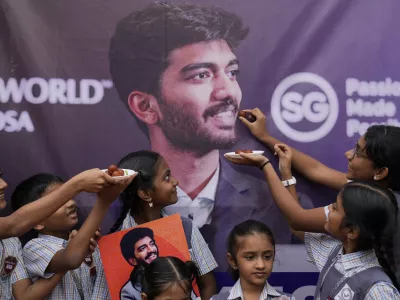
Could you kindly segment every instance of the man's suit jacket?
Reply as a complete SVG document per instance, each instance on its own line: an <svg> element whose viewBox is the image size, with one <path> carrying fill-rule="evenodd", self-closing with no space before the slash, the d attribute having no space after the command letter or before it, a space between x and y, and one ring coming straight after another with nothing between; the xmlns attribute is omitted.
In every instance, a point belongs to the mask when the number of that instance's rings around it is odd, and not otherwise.
<svg viewBox="0 0 400 300"><path fill-rule="evenodd" d="M135 289L132 284L130 280L128 280L126 284L121 288L120 295L120 299L123 300L141 300L141 291L137 290L142 288L140 288L140 285Z"/></svg>
<svg viewBox="0 0 400 300"><path fill-rule="evenodd" d="M235 225L247 220L252 219L264 222L270 228L274 235L277 244L290 244L292 241L292 235L289 227L280 211L274 202L269 191L268 186L266 182L251 175L243 173L234 168L225 158L221 157L220 162L220 172L211 224L203 226L200 230L216 260L219 266L215 271L224 272L228 270L228 264L226 256L227 250L227 239L229 234ZM299 198L301 205L305 208L313 208L311 200L304 196L299 194Z"/></svg>

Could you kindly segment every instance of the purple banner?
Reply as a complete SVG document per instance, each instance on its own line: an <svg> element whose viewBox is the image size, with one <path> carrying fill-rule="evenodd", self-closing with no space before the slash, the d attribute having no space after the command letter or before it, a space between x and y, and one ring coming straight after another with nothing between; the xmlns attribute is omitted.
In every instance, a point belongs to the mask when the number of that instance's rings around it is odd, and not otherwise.
<svg viewBox="0 0 400 300"><path fill-rule="evenodd" d="M276 268L272 283L289 292L297 291L297 299L306 299L304 286L314 286L316 281L315 270L306 262L304 248L292 236L286 223L272 199L262 175L258 170L231 165L223 157L224 153L241 149L263 150L277 167L277 161L265 146L258 142L236 118L239 109L259 107L267 116L267 128L272 135L334 168L346 173L347 163L344 154L371 124L382 123L399 126L400 71L397 66L400 43L397 30L400 22L394 11L400 11L400 3L394 0L376 1L243 1L221 0L188 1L220 12L217 18L226 18L229 29L224 41L218 30L210 31L216 38L204 43L198 33L187 37L177 24L166 27L149 28L139 14L128 16L147 7L152 1L97 1L69 0L17 1L3 0L0 5L0 166L9 185L6 196L9 200L14 187L24 179L39 172L53 173L67 179L83 170L96 167L103 169L117 162L128 153L144 149L157 151L166 159L174 177L180 181L179 200L170 210L192 218L203 234L219 265L219 272L227 271L225 240L234 225L250 218L261 220L270 226L278 243L290 251L299 251L304 259L301 264L280 253L285 263ZM336 192L314 184L295 174L302 205L307 208L323 206L336 200ZM94 203L93 195L80 195L78 200L82 222ZM104 233L112 226L120 212L120 204L116 202L103 224ZM220 273L221 282L226 283L225 273ZM207 26L219 20L208 21ZM308 272L311 277L300 275Z"/></svg>

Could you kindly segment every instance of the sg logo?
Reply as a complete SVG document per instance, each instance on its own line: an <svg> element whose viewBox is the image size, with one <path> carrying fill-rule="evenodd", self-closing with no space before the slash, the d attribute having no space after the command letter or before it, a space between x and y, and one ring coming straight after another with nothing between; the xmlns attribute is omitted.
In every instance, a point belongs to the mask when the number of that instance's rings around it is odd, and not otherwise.
<svg viewBox="0 0 400 300"><path fill-rule="evenodd" d="M331 85L323 78L314 73L296 73L289 76L282 81L276 88L272 96L271 105L271 114L274 121L279 130L285 135L291 139L300 142L312 142L320 139L327 135L333 128L337 120L339 111L337 95ZM299 122L302 122L302 129L299 128ZM310 87L314 88L310 91Z"/></svg>

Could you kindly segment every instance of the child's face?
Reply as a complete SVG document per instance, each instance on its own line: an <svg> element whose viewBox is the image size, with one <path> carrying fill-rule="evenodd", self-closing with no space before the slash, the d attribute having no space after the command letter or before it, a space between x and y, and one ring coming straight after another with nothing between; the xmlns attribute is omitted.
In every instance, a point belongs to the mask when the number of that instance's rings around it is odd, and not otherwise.
<svg viewBox="0 0 400 300"><path fill-rule="evenodd" d="M46 232L67 232L72 229L77 225L78 221L77 210L76 206L75 201L71 199L66 204L61 207L52 215L42 222L43 228ZM54 184L49 186L43 196L48 194L61 187L61 184Z"/></svg>
<svg viewBox="0 0 400 300"><path fill-rule="evenodd" d="M344 226L343 228L342 223L345 217L345 212L342 204L342 200L341 193L338 194L336 203L329 205L329 213L324 227L327 232L334 237L342 241L345 240L347 231L348 231Z"/></svg>
<svg viewBox="0 0 400 300"><path fill-rule="evenodd" d="M171 172L168 165L164 159L161 159L160 163L155 176L153 184L152 197L153 203L162 206L166 206L177 203L177 191L176 187L177 187L179 183L173 176L172 178Z"/></svg>
<svg viewBox="0 0 400 300"><path fill-rule="evenodd" d="M272 271L274 259L275 251L274 247L270 241L270 239L266 234L254 233L254 234L241 237L237 237L236 241L239 246L236 255L236 262L231 255L229 259L231 266L235 267L239 270L240 278L242 284L248 284L258 286L264 286Z"/></svg>

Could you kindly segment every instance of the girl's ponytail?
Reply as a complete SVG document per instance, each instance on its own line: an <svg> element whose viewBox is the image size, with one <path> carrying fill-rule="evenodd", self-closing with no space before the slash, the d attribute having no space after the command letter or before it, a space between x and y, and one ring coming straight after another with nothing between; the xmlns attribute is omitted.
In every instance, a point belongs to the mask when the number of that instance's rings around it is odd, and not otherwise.
<svg viewBox="0 0 400 300"><path fill-rule="evenodd" d="M379 263L386 274L388 275L392 282L395 287L399 290L400 290L400 286L397 280L396 275L396 268L393 255L393 240L392 238L384 242L382 241L378 241L374 242L374 249L379 262Z"/></svg>
<svg viewBox="0 0 400 300"><path fill-rule="evenodd" d="M112 227L109 232L109 234L116 232L121 226L126 216L131 208L130 203L132 202L130 201L123 201L123 206L120 215L117 220Z"/></svg>
<svg viewBox="0 0 400 300"><path fill-rule="evenodd" d="M140 200L135 192L137 191L137 187L143 186L145 182L151 181L151 176L145 171L139 170L137 176L131 184L134 186L129 186L121 195L121 199L123 206L120 215L115 223L110 230L109 233L113 233L117 231L121 226L128 213L132 208L132 203L135 203L134 209L141 211L137 208L142 204Z"/></svg>

